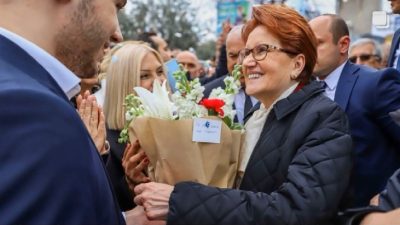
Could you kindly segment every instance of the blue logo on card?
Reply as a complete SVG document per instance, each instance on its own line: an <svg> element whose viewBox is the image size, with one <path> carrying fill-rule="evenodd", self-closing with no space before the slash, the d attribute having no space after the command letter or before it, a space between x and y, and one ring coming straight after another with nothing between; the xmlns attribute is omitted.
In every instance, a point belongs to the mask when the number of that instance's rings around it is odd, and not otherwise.
<svg viewBox="0 0 400 225"><path fill-rule="evenodd" d="M210 122L208 121L206 121L205 126L207 128L211 127L210 126Z"/></svg>

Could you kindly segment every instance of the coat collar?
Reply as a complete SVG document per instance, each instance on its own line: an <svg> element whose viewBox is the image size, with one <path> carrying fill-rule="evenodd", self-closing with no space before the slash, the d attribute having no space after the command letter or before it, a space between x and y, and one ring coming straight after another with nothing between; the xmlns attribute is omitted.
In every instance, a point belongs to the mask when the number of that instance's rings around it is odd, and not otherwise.
<svg viewBox="0 0 400 225"><path fill-rule="evenodd" d="M298 91L293 93L286 98L281 100L277 102L273 108L274 111L277 119L280 120L291 113L299 107L305 102L312 97L323 92L324 90L324 85L323 83L314 81L304 87Z"/></svg>
<svg viewBox="0 0 400 225"><path fill-rule="evenodd" d="M287 97L279 101L273 106L272 110L275 114L277 119L279 120L283 118L295 110L310 98L324 91L322 82L314 81L310 83L297 91L296 91ZM261 103L259 102L254 106L246 116L244 121L246 122L252 115L255 111L259 109Z"/></svg>
<svg viewBox="0 0 400 225"><path fill-rule="evenodd" d="M358 78L358 73L357 73L360 69L360 67L349 62L347 62L342 72L338 82L334 100L344 111L346 110L351 94L354 86Z"/></svg>

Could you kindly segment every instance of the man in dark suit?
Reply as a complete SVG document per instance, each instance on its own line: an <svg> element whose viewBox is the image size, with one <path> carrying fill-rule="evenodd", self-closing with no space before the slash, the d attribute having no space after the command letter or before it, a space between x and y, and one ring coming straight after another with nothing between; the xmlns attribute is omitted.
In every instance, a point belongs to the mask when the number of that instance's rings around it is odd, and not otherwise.
<svg viewBox="0 0 400 225"><path fill-rule="evenodd" d="M228 34L226 40L227 65L227 67L229 74L226 75L206 84L205 86L204 97L208 98L212 90L219 87L225 88L225 84L223 80L233 72L234 66L237 62L240 50L245 48L245 44L241 37L242 24L232 28ZM235 118L235 122L243 123L244 118L250 110L258 101L253 97L246 95L244 88L244 78L242 78L241 81L242 88L240 89L238 94L236 94L234 104L237 113Z"/></svg>
<svg viewBox="0 0 400 225"><path fill-rule="evenodd" d="M0 133L0 224L121 224L125 223L109 182L104 166L93 142L79 116L68 99L79 93L79 78L87 78L97 73L98 63L111 41L120 42L122 38L119 28L117 16L117 10L125 5L126 0L65 0L61 1L47 0L22 0L18 1L0 0Z"/></svg>
<svg viewBox="0 0 400 225"><path fill-rule="evenodd" d="M351 181L351 188L354 195L352 206L359 206L368 205L370 198L382 191L388 178L400 165L400 128L389 114L400 109L400 73L396 70L390 68L379 71L348 62L348 50L350 41L348 28L344 20L336 15L322 15L309 22L318 40L318 60L313 72L316 77L326 83L325 94L339 104L349 117L351 132L354 143L354 168Z"/></svg>
<svg viewBox="0 0 400 225"><path fill-rule="evenodd" d="M394 33L393 37L389 55L388 58L388 67L392 67L398 70L400 70L400 63L398 63L398 62L400 58L400 29L399 29ZM400 14L400 0L387 0L391 2L392 13L395 14Z"/></svg>

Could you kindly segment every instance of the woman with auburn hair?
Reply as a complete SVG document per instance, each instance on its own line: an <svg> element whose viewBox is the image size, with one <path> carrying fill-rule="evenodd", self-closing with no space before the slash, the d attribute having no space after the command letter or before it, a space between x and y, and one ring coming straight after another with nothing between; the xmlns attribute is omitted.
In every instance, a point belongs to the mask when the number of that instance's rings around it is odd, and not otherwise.
<svg viewBox="0 0 400 225"><path fill-rule="evenodd" d="M127 95L134 92L133 87L142 87L152 91L153 85L153 81L156 79L162 82L166 79L165 70L161 56L153 49L143 42L134 42L130 41L122 45L112 55L108 67L106 75L106 84L104 108L105 119L107 127L107 139L110 144L110 154L106 162L106 167L108 171L121 209L125 211L134 207L133 197L129 188L129 180L126 180L124 168L122 166L122 159L125 151L132 151L131 145L126 146L126 150L124 144L117 143L121 131L126 123L124 105L124 100ZM137 164L132 168L145 168L148 164L148 160L143 152L136 152L137 156L133 163ZM146 177L138 180L144 181L148 181Z"/></svg>
<svg viewBox="0 0 400 225"><path fill-rule="evenodd" d="M306 20L294 10L281 5L262 5L253 8L253 18L245 24L242 33L247 46L240 53L246 85L246 93L255 97L261 102L260 108L254 112L245 124L246 134L242 159L238 175L238 189L222 189L191 182L182 182L172 186L153 182L137 185L134 190L136 194L135 201L138 205L142 205L148 218L166 220L168 224L224 224L228 225L251 224L287 224L300 225L327 224L332 220L338 209L340 200L347 187L352 164L351 160L352 142L349 133L348 122L344 113L338 106L324 95L321 83L309 82L317 58L316 39Z"/></svg>

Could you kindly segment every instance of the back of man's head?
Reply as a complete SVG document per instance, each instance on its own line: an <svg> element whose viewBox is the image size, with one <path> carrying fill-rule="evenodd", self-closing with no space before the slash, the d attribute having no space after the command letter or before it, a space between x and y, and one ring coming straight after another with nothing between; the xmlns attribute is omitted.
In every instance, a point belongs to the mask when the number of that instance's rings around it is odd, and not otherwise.
<svg viewBox="0 0 400 225"><path fill-rule="evenodd" d="M172 58L172 54L168 46L168 43L162 38L154 32L145 32L139 35L139 40L149 43L152 48L159 52L162 57L163 61L165 62L171 59Z"/></svg>
<svg viewBox="0 0 400 225"><path fill-rule="evenodd" d="M336 43L340 40L339 39L345 36L349 36L349 30L347 25L343 18L335 14L324 14L321 16L326 16L330 18L331 20L330 26L330 30L333 36L333 40L335 44Z"/></svg>
<svg viewBox="0 0 400 225"><path fill-rule="evenodd" d="M158 45L155 43L151 37L157 36L158 35L154 32L144 32L139 35L138 40L145 42L150 44L150 45L153 49L158 50Z"/></svg>

